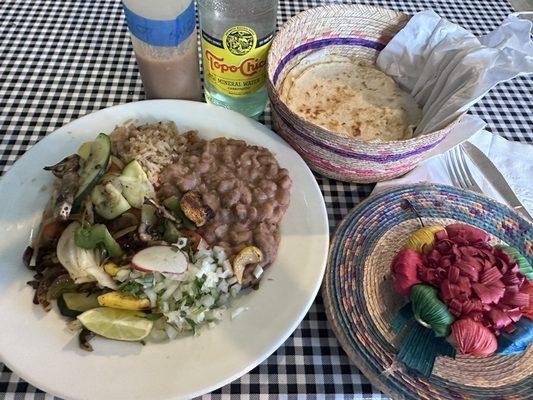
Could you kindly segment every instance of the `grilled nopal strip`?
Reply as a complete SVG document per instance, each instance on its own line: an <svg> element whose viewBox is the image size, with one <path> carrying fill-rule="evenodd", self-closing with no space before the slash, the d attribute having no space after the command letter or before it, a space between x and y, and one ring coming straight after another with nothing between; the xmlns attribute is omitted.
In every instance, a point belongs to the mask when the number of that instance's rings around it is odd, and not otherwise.
<svg viewBox="0 0 533 400"><path fill-rule="evenodd" d="M186 217L194 223L198 228L204 225L214 216L214 212L209 206L204 204L201 197L198 193L193 191L185 192L180 201L180 205L182 210Z"/></svg>

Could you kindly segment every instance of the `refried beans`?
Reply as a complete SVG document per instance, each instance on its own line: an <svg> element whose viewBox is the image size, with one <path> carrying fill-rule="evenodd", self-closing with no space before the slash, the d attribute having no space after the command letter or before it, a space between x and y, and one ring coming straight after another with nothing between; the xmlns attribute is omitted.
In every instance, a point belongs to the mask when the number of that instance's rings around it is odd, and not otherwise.
<svg viewBox="0 0 533 400"><path fill-rule="evenodd" d="M178 161L167 166L160 175L158 197L162 200L174 195L180 196L189 191L194 191L200 195L204 203L214 211L214 217L197 230L210 245L218 245L225 249L229 257L235 256L244 247L253 245L261 249L265 258L260 266L264 267L270 264L276 257L280 239L279 224L289 205L292 182L286 169L280 167L272 153L266 148L248 145L245 141L225 138L218 138L208 142L191 135L187 148ZM253 272L255 266L251 265L245 269L243 284L248 285L256 281Z"/></svg>

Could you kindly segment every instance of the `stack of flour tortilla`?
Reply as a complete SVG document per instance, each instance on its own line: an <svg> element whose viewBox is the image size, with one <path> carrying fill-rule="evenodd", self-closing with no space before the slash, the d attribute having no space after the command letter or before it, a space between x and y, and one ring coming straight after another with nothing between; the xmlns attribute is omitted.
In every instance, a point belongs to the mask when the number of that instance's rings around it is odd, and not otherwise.
<svg viewBox="0 0 533 400"><path fill-rule="evenodd" d="M410 139L422 116L421 109L412 96L401 88L394 80L382 72L370 62L366 60L335 55L330 55L326 57L299 63L286 76L281 87L280 94L281 98L290 109L304 119L341 136L368 141L388 141Z"/></svg>

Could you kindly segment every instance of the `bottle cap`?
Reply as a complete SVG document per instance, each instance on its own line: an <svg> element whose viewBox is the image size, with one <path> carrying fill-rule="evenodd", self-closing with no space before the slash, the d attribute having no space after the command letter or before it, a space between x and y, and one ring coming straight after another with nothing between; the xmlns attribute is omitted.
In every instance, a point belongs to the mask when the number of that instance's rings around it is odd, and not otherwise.
<svg viewBox="0 0 533 400"><path fill-rule="evenodd" d="M177 46L191 35L195 27L195 14L194 3L192 0L188 7L181 13L172 19L154 19L146 18L133 11L127 6L125 1L123 0L122 3L128 27L131 33L138 39L146 43L154 46L169 47L173 47Z"/></svg>

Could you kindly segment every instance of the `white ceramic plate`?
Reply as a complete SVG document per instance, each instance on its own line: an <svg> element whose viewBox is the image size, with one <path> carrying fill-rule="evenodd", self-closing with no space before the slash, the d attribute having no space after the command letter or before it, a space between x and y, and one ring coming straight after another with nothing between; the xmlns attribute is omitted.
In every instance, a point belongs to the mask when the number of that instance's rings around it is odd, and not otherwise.
<svg viewBox="0 0 533 400"><path fill-rule="evenodd" d="M230 111L201 103L169 100L154 100L121 105L102 110L79 119L49 135L24 154L0 180L0 318L1 322L0 359L19 376L45 391L64 398L83 399L165 399L188 398L211 391L245 374L274 352L296 328L312 304L321 283L325 267L329 237L326 211L322 195L312 174L304 162L290 146L263 125ZM82 142L94 139L99 132L110 133L114 127L132 118L141 123L173 119L180 130L197 129L203 138L232 137L269 148L275 155L280 165L288 169L293 182L290 206L281 224L282 237L278 258L265 273L259 289L240 296L235 305L249 308L234 320L226 319L213 329L203 328L199 337L187 337L159 344L143 345L102 339L94 339L92 354L78 349L77 337L66 330L65 321L55 308L48 313L32 303L33 290L25 283L33 276L22 264L21 256L39 222L40 216L50 192L51 174L42 170L43 166L50 165L75 152Z"/></svg>

